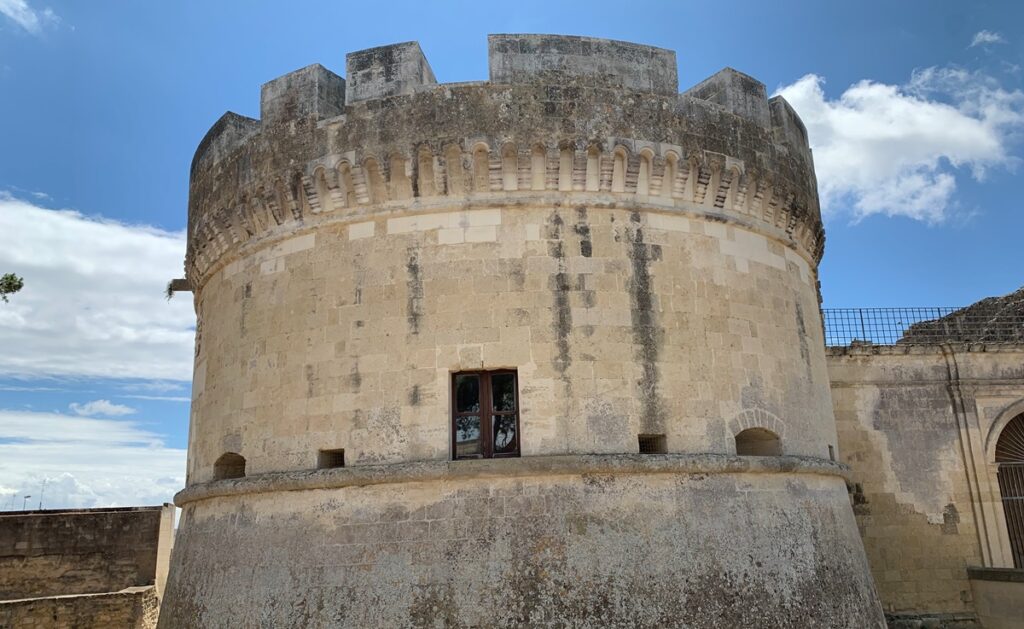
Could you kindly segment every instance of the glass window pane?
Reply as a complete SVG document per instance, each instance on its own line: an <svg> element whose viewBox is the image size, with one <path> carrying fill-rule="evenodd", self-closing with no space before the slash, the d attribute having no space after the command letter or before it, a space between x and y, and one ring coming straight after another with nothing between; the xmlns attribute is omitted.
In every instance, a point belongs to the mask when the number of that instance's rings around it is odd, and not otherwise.
<svg viewBox="0 0 1024 629"><path fill-rule="evenodd" d="M493 416L493 422L494 454L504 454L513 453L517 451L516 418L516 414L509 414L505 415L497 415Z"/></svg>
<svg viewBox="0 0 1024 629"><path fill-rule="evenodd" d="M470 375L456 375L455 385L456 412L480 412L480 384L478 375L468 374Z"/></svg>
<svg viewBox="0 0 1024 629"><path fill-rule="evenodd" d="M482 455L481 431L480 420L480 416L462 416L454 418L455 426L455 435L456 439L455 448L455 454L456 458L467 456Z"/></svg>
<svg viewBox="0 0 1024 629"><path fill-rule="evenodd" d="M498 374L491 377L493 412L510 412L516 410L516 401L515 378L514 374Z"/></svg>

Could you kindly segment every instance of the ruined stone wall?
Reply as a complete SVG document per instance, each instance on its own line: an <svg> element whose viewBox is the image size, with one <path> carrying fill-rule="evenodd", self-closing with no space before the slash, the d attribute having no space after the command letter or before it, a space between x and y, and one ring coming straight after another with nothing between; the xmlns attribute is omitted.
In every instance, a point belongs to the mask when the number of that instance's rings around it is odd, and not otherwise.
<svg viewBox="0 0 1024 629"><path fill-rule="evenodd" d="M993 447L1002 425L1019 412L1024 401L1024 348L1017 346L953 345L941 346L908 345L891 347L830 348L828 360L842 462L852 467L851 486L854 509L878 589L886 610L898 614L942 613L953 614L974 612L974 603L967 573L967 566L1012 566L996 480Z"/></svg>
<svg viewBox="0 0 1024 629"><path fill-rule="evenodd" d="M173 519L173 506L162 507L120 508L88 510L54 510L0 513L0 600L117 591L127 587L153 585L157 579L160 541L166 539L167 531L160 532Z"/></svg>
<svg viewBox="0 0 1024 629"><path fill-rule="evenodd" d="M176 501L185 509L161 626L255 624L279 626L583 626L659 626L674 616L702 626L734 626L755 614L774 626L880 626L881 618L844 490L843 470L829 459L837 444L818 307L817 268L824 241L806 132L791 108L753 79L728 68L680 95L672 51L589 38L509 35L490 38L490 82L439 85L415 42L351 53L346 80L314 65L264 85L259 122L228 113L206 134L192 165L186 271L198 318L187 485ZM522 459L451 462L451 374L470 369L517 369ZM735 436L746 428L764 428L780 437L782 457L736 457ZM245 457L245 479L215 481L215 462L227 452ZM316 470L318 450L344 448L346 469ZM665 454L638 456L640 434L664 435Z"/></svg>
<svg viewBox="0 0 1024 629"><path fill-rule="evenodd" d="M159 604L155 586L127 588L126 590L115 592L35 598L7 601L0 601L0 629L152 629L156 627L159 610Z"/></svg>

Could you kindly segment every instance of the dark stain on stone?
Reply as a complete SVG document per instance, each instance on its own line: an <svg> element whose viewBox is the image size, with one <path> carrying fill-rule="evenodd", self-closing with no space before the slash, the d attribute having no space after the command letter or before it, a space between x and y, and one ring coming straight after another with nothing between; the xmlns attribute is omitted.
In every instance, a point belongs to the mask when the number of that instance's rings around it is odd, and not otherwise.
<svg viewBox="0 0 1024 629"><path fill-rule="evenodd" d="M512 281L512 287L516 290L524 290L526 277L523 261L518 259L507 261L507 275Z"/></svg>
<svg viewBox="0 0 1024 629"><path fill-rule="evenodd" d="M960 519L958 511L954 503L948 503L943 511L943 523L941 526L941 530L943 534L952 535L958 534L958 526Z"/></svg>
<svg viewBox="0 0 1024 629"><path fill-rule="evenodd" d="M807 337L807 332L802 307L798 299L795 304L797 330L801 357L806 367L807 376L809 382L813 380L813 372L811 366L811 361Z"/></svg>
<svg viewBox="0 0 1024 629"><path fill-rule="evenodd" d="M354 392L358 392L360 389L362 380L359 368L359 362L357 357L353 359L352 366L349 377L349 382Z"/></svg>
<svg viewBox="0 0 1024 629"><path fill-rule="evenodd" d="M847 483L847 489L851 497L853 510L856 515L870 515L870 505L861 483Z"/></svg>
<svg viewBox="0 0 1024 629"><path fill-rule="evenodd" d="M630 246L628 253L631 262L632 274L628 283L631 301L631 327L636 356L642 367L641 378L637 381L642 405L641 426L645 432L663 432L664 413L659 397L658 389L660 376L657 365L659 349L664 331L657 325L652 294L650 263L661 259L661 246L645 244L640 214L635 211L631 213Z"/></svg>
<svg viewBox="0 0 1024 629"><path fill-rule="evenodd" d="M549 255L557 261L558 271L551 279L551 288L553 295L553 311L554 315L553 330L555 335L557 352L553 360L553 366L560 374L568 389L569 383L567 371L571 364L571 358L569 344L569 337L572 327L572 320L569 293L571 289L567 268L562 237L563 220L558 213L554 212L549 219L548 230L548 243Z"/></svg>
<svg viewBox="0 0 1024 629"><path fill-rule="evenodd" d="M408 401L410 406L417 406L420 402L420 390L419 385L413 385L409 392Z"/></svg>
<svg viewBox="0 0 1024 629"><path fill-rule="evenodd" d="M314 367L310 364L307 364L304 371L307 384L307 397L310 398L314 397L314 393L316 380Z"/></svg>
<svg viewBox="0 0 1024 629"><path fill-rule="evenodd" d="M577 220L574 230L576 234L580 236L580 254L584 257L592 257L592 247L591 232L588 221L587 209L583 206L576 208Z"/></svg>
<svg viewBox="0 0 1024 629"><path fill-rule="evenodd" d="M415 247L409 247L406 266L407 274L407 319L410 333L415 335L419 333L420 322L423 314L423 284L419 259L419 249Z"/></svg>

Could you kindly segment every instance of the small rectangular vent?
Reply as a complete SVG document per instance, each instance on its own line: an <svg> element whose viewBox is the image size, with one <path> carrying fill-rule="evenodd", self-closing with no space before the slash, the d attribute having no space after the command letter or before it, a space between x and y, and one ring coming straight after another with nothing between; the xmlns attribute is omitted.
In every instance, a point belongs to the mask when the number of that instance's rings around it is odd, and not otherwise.
<svg viewBox="0 0 1024 629"><path fill-rule="evenodd" d="M638 435L639 445L639 453L644 454L662 454L667 453L666 435L662 434L642 434Z"/></svg>
<svg viewBox="0 0 1024 629"><path fill-rule="evenodd" d="M344 449L332 449L330 450L320 450L318 454L317 465L318 469L341 468L345 467L344 454Z"/></svg>

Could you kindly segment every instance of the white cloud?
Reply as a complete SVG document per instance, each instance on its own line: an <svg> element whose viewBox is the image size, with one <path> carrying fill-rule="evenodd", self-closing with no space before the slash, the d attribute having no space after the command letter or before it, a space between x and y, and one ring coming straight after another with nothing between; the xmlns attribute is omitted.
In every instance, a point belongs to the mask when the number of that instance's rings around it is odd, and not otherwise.
<svg viewBox="0 0 1024 629"><path fill-rule="evenodd" d="M61 19L50 9L46 8L41 11L35 10L24 0L0 0L0 14L4 15L33 35L39 35L45 26L57 24Z"/></svg>
<svg viewBox="0 0 1024 629"><path fill-rule="evenodd" d="M34 496L27 502L30 507L38 507L39 493L45 480L44 508L74 508L158 504L171 501L174 493L184 486L185 450L165 447L162 436L143 429L134 421L84 418L52 413L0 410L0 509L21 508L24 494Z"/></svg>
<svg viewBox="0 0 1024 629"><path fill-rule="evenodd" d="M25 287L0 309L0 375L27 377L51 376L98 377L186 381L191 376L195 318L189 298L180 296L167 302L163 294L167 281L182 274L185 234L89 217L74 211L47 209L0 192L0 233L9 235L0 251L0 270L24 277Z"/></svg>
<svg viewBox="0 0 1024 629"><path fill-rule="evenodd" d="M191 398L183 396L166 396L144 395L124 395L120 397L156 401L185 402L191 402Z"/></svg>
<svg viewBox="0 0 1024 629"><path fill-rule="evenodd" d="M933 223L947 219L955 207L956 173L963 168L979 181L991 167L1013 167L1018 160L1009 153L1013 134L1024 125L1024 92L1005 90L991 77L954 68L930 68L914 73L908 84L900 86L863 81L850 86L836 99L828 99L823 91L824 78L810 74L778 90L799 114L806 125L814 155L823 209L829 214L848 212L858 219L874 214L904 216Z"/></svg>
<svg viewBox="0 0 1024 629"><path fill-rule="evenodd" d="M969 47L983 46L985 45L1006 43L1006 40L998 33L986 30L982 30L975 34Z"/></svg>
<svg viewBox="0 0 1024 629"><path fill-rule="evenodd" d="M83 416L91 416L98 415L108 417L114 417L127 415L135 413L137 409L124 405L116 404L104 399L98 399L83 404L73 403L69 404L69 408L78 415Z"/></svg>

